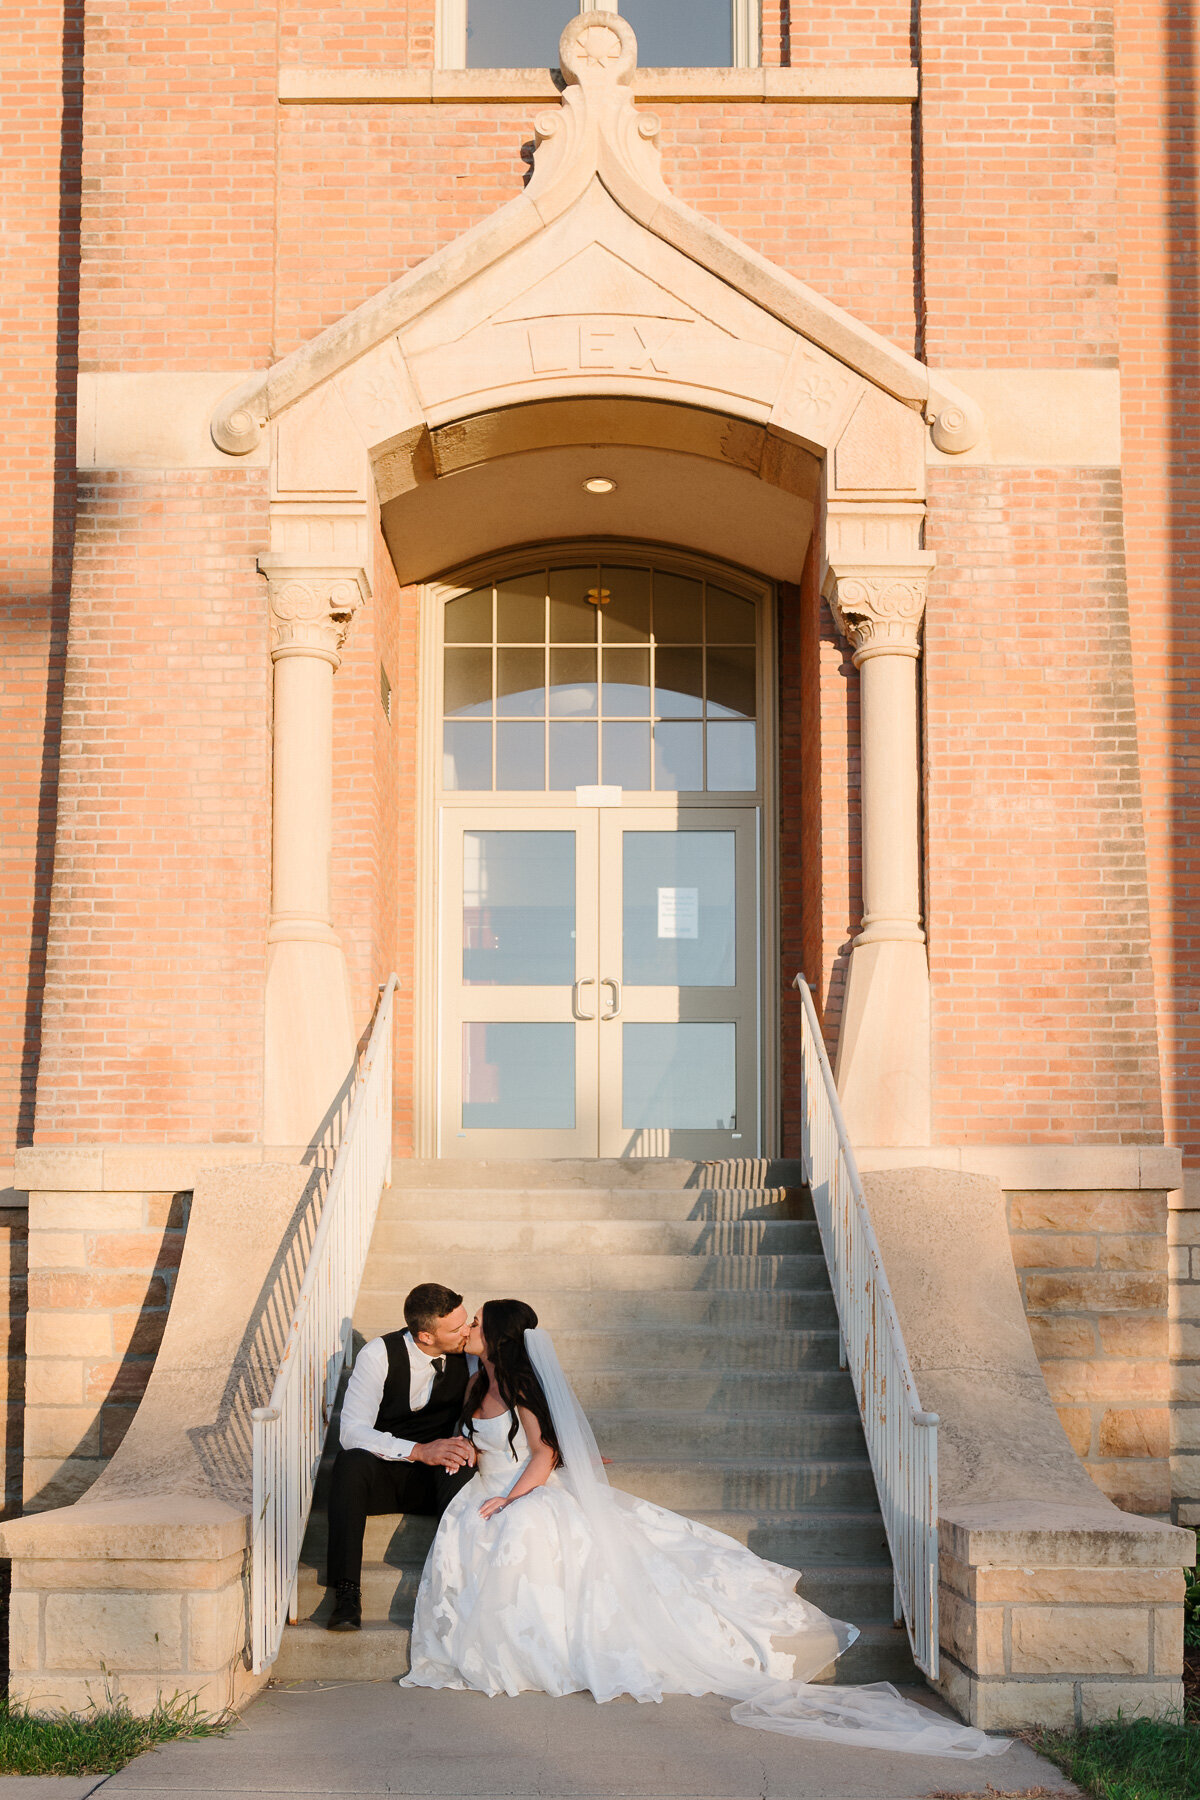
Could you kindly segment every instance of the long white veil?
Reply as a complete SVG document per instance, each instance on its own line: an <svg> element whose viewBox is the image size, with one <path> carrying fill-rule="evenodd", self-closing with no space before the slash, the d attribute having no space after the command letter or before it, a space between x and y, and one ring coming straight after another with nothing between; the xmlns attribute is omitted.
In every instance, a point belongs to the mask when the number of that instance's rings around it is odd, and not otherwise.
<svg viewBox="0 0 1200 1800"><path fill-rule="evenodd" d="M681 1692L716 1692L738 1702L731 1711L736 1723L792 1735L848 1743L858 1747L964 1759L1004 1753L1010 1742L942 1717L905 1698L889 1682L852 1687L792 1680L780 1681L727 1656L718 1659L690 1640L685 1624L645 1565L641 1534L629 1526L637 1501L610 1485L593 1432L557 1356L550 1333L540 1327L524 1333L530 1360L544 1392L562 1458L560 1477L586 1515L595 1554L592 1577L579 1602L611 1619L616 1608L626 1638L651 1667L667 1667L681 1680ZM857 1631L812 1609L812 1629L804 1634L803 1651L806 1670L815 1675L853 1641ZM589 1685L599 1699L621 1691L618 1669L606 1667L607 1653L600 1651Z"/></svg>

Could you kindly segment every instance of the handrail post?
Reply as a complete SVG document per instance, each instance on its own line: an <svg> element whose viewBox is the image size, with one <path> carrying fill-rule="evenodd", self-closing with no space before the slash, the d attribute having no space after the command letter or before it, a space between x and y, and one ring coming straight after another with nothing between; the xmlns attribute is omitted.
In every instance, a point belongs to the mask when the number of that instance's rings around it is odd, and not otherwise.
<svg viewBox="0 0 1200 1800"><path fill-rule="evenodd" d="M934 1681L939 1672L937 1415L923 1410L853 1152L808 983L798 974L793 982L801 996L802 1158L833 1288L838 1319L840 1367L848 1368L855 1391L893 1565L893 1598L896 1623L904 1618L915 1663Z"/></svg>
<svg viewBox="0 0 1200 1800"><path fill-rule="evenodd" d="M299 1561L329 1419L353 1340L352 1318L382 1192L391 1180L392 1019L397 980L394 973L384 985L353 1093L349 1113L268 1405L252 1412L252 1509L250 1627L252 1671L262 1674L276 1659L285 1624L296 1619Z"/></svg>

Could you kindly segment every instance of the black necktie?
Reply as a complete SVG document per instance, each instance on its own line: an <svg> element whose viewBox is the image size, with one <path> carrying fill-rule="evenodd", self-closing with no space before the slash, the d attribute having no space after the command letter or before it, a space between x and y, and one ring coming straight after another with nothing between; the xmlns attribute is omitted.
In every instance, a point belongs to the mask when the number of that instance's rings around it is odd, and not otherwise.
<svg viewBox="0 0 1200 1800"><path fill-rule="evenodd" d="M440 1377L443 1373L445 1365L445 1357L436 1357L431 1359L435 1374L435 1379Z"/></svg>

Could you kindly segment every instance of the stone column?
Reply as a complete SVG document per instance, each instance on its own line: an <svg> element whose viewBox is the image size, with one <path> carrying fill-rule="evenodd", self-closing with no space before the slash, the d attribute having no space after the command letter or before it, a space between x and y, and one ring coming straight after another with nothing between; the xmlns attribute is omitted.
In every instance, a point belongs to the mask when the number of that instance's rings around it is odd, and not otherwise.
<svg viewBox="0 0 1200 1800"><path fill-rule="evenodd" d="M306 1145L320 1138L352 1068L356 1038L344 952L331 917L333 766L333 678L353 616L370 592L363 568L332 567L274 553L259 558L259 569L268 577L274 686L272 876L266 984L264 1142L270 1145Z"/></svg>
<svg viewBox="0 0 1200 1800"><path fill-rule="evenodd" d="M931 1142L930 1010L928 964L921 920L920 751L917 693L920 634L932 554L918 551L904 564L829 565L825 589L860 673L863 927L853 943L837 1061L838 1087L852 1142L864 1147L921 1146Z"/></svg>

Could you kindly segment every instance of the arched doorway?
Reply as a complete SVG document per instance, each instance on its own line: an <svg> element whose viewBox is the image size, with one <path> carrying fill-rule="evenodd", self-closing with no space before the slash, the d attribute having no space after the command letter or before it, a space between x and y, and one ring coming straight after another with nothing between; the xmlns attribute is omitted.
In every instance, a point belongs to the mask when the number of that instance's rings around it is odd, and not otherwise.
<svg viewBox="0 0 1200 1800"><path fill-rule="evenodd" d="M773 591L768 583L726 566L649 546L571 543L492 559L426 591L425 708L430 830L426 847L434 954L423 999L437 1047L425 1108L429 1148L444 1157L747 1156L773 1147L775 1022L767 1018L765 973L775 957Z"/></svg>

